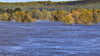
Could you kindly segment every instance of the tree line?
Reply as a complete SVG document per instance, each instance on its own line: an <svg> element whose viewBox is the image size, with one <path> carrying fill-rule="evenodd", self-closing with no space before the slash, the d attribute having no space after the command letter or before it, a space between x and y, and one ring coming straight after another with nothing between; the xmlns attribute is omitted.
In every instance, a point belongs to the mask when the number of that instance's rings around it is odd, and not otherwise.
<svg viewBox="0 0 100 56"><path fill-rule="evenodd" d="M100 22L100 9L73 9L70 11L58 10L52 11L42 10L36 9L28 10L24 11L19 8L14 8L16 9L7 9L3 10L5 9L0 9L0 21L10 21L15 20L17 22L22 22L26 23L31 22L35 22L37 20L44 20L55 21L53 22L58 21L63 22L67 24L75 24L73 23L82 24L88 25L93 24L98 24L96 23Z"/></svg>

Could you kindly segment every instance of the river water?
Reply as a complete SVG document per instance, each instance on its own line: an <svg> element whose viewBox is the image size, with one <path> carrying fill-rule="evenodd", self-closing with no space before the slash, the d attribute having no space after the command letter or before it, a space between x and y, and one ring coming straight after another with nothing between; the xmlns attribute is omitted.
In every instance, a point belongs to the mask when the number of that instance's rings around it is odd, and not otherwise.
<svg viewBox="0 0 100 56"><path fill-rule="evenodd" d="M29 23L25 23L9 22L0 22L0 56L85 56L83 55L88 56L100 56L100 26L74 26L74 29L73 26L69 25L68 26L62 23L58 22L42 22L38 21L40 22Z"/></svg>

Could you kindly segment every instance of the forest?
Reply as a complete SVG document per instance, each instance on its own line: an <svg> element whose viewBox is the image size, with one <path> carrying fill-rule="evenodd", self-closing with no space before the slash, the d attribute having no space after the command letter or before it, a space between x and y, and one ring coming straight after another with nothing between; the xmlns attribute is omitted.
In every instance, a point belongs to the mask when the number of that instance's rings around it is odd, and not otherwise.
<svg viewBox="0 0 100 56"><path fill-rule="evenodd" d="M57 2L45 1L29 2L12 3L5 3L1 2L0 5L0 21L11 21L13 20L17 22L22 22L26 23L35 22L38 20L43 20L56 21L63 22L67 24L75 24L73 23L79 24L83 24L87 25L96 24L99 22L100 22L100 6L98 6L100 3L100 1L95 0L95 1L93 0L92 2L89 0L88 1L84 0L81 0L77 1L67 1Z"/></svg>
<svg viewBox="0 0 100 56"><path fill-rule="evenodd" d="M14 9L9 9L3 10L5 9L0 9L0 21L12 21L13 20L17 22L25 22L23 23L35 22L37 20L45 20L54 21L55 22L56 21L63 22L67 24L75 24L73 23L79 24L83 24L87 25L96 24L99 22L100 22L100 9L72 9L71 11L57 10L53 11L43 10L35 9L23 11L21 8L16 8L13 10Z"/></svg>

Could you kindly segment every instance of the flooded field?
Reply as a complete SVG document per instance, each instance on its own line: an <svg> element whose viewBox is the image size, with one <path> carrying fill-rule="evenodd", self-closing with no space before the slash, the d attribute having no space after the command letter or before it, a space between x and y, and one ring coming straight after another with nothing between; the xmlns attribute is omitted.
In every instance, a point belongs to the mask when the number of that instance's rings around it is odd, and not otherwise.
<svg viewBox="0 0 100 56"><path fill-rule="evenodd" d="M47 22L43 21L45 22L37 21L39 22L29 23L24 23L8 22L0 22L0 56L85 56L83 55L88 56L100 56L100 26L77 26L79 25L74 26L68 25L68 26L65 24L58 22Z"/></svg>

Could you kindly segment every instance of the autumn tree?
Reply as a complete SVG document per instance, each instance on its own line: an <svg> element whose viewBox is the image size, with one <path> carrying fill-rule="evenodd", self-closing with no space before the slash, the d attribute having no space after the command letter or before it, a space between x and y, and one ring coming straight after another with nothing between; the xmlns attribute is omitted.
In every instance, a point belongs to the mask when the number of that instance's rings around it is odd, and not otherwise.
<svg viewBox="0 0 100 56"><path fill-rule="evenodd" d="M23 20L26 13L22 11L17 11L15 12L14 12L12 16L12 20L14 20L18 22L22 22L22 18Z"/></svg>
<svg viewBox="0 0 100 56"><path fill-rule="evenodd" d="M61 11L52 11L52 16L55 22L56 21L61 21L63 17L64 18L66 14L66 11L59 10Z"/></svg>
<svg viewBox="0 0 100 56"><path fill-rule="evenodd" d="M23 22L27 22L27 23L31 22L35 22L36 20L34 17L33 19L29 13L26 13L26 14L22 20Z"/></svg>
<svg viewBox="0 0 100 56"><path fill-rule="evenodd" d="M93 9L93 23L96 24L99 22L100 22L100 9Z"/></svg>
<svg viewBox="0 0 100 56"><path fill-rule="evenodd" d="M72 14L73 19L74 17L75 23L78 23L78 18L79 20L80 13L78 9L74 9L71 11Z"/></svg>
<svg viewBox="0 0 100 56"><path fill-rule="evenodd" d="M3 21L8 21L9 15L9 14L5 12L6 13L0 14L0 20Z"/></svg>
<svg viewBox="0 0 100 56"><path fill-rule="evenodd" d="M18 11L22 11L22 9L20 8L15 8L14 12Z"/></svg>
<svg viewBox="0 0 100 56"><path fill-rule="evenodd" d="M92 24L93 20L93 15L92 10L86 9L77 9L72 11L73 17L74 19L75 17L75 22L80 24L84 24L89 25L87 24Z"/></svg>
<svg viewBox="0 0 100 56"><path fill-rule="evenodd" d="M13 13L13 9L9 9L9 8L5 11L9 14L12 14Z"/></svg>
<svg viewBox="0 0 100 56"><path fill-rule="evenodd" d="M87 24L85 25L92 24L93 18L93 16L92 11L86 9L82 9L81 13L80 11L81 14L79 18L81 19L78 19L82 21L82 24Z"/></svg>
<svg viewBox="0 0 100 56"><path fill-rule="evenodd" d="M63 19L62 17L62 22L66 23L67 24L73 24L74 22L74 17L73 19L72 14L70 14L66 15Z"/></svg>
<svg viewBox="0 0 100 56"><path fill-rule="evenodd" d="M42 18L39 20L50 20L51 16L51 12L46 10L42 10L44 11L41 11L42 15Z"/></svg>
<svg viewBox="0 0 100 56"><path fill-rule="evenodd" d="M30 10L30 14L32 17L33 18L39 19L38 20L42 18L42 14L40 10L38 9L32 9L34 10Z"/></svg>
<svg viewBox="0 0 100 56"><path fill-rule="evenodd" d="M14 12L11 18L13 19L11 20L14 20L18 22L26 22L24 23L31 22L35 22L37 20L33 18L32 18L30 14L23 11L18 11Z"/></svg>

